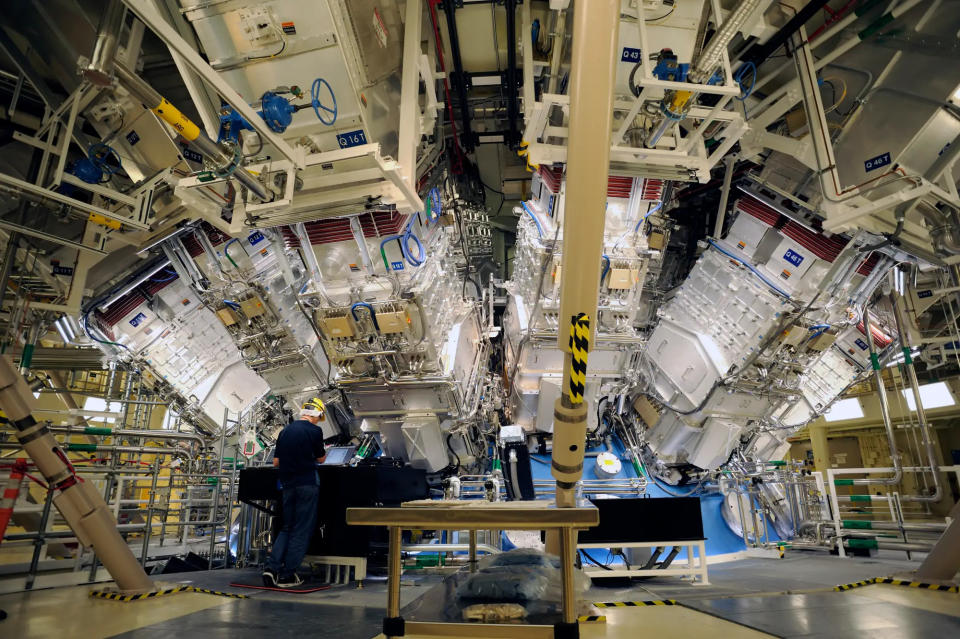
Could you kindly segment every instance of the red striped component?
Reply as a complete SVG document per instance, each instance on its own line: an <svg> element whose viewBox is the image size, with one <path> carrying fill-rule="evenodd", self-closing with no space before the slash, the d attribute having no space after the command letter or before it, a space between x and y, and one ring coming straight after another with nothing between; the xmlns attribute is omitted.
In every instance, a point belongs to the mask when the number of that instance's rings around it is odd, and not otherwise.
<svg viewBox="0 0 960 639"><path fill-rule="evenodd" d="M881 255L877 253L872 253L868 259L863 261L857 270L857 273L863 276L869 275L878 263Z"/></svg>
<svg viewBox="0 0 960 639"><path fill-rule="evenodd" d="M633 179L629 177L617 176L608 176L607 195L608 198L629 198L632 190Z"/></svg>
<svg viewBox="0 0 960 639"><path fill-rule="evenodd" d="M18 495L25 475L26 465L26 460L22 458L16 460L15 465L11 468L9 477L2 495L0 498L0 543L2 543L3 536L11 518L16 499Z"/></svg>
<svg viewBox="0 0 960 639"><path fill-rule="evenodd" d="M229 236L223 233L208 223L203 220L200 227L205 233L213 246L219 245L230 239ZM201 254L203 251L201 244L195 237L193 233L185 233L180 236L183 244L192 258Z"/></svg>
<svg viewBox="0 0 960 639"><path fill-rule="evenodd" d="M798 223L788 220L782 229L783 234L789 237L815 254L821 259L832 262L837 258L847 243L845 239L837 236L829 237L809 230Z"/></svg>
<svg viewBox="0 0 960 639"><path fill-rule="evenodd" d="M563 175L563 165L557 165L549 166L541 164L539 169L539 173L543 182L551 193L555 195L559 193L560 185Z"/></svg>
<svg viewBox="0 0 960 639"><path fill-rule="evenodd" d="M871 322L871 332L873 336L874 343L877 348L883 349L889 346L892 342L893 338L887 334L874 324ZM863 320L857 326L858 330L862 335L866 336Z"/></svg>
<svg viewBox="0 0 960 639"><path fill-rule="evenodd" d="M660 200L662 197L664 183L663 180L645 178L642 185L641 198L642 200L649 201Z"/></svg>
<svg viewBox="0 0 960 639"><path fill-rule="evenodd" d="M360 223L365 237L374 238L397 234L407 222L409 216L393 210L389 211L378 211L371 214L364 214L359 216ZM333 242L353 240L353 236L350 226L349 218L332 218L304 224L312 245L324 244ZM287 248L299 247L299 242L293 230L288 227L283 227L283 235Z"/></svg>
<svg viewBox="0 0 960 639"><path fill-rule="evenodd" d="M740 211L746 213L770 226L778 225L781 215L769 207L756 199L744 197L736 201L735 208Z"/></svg>

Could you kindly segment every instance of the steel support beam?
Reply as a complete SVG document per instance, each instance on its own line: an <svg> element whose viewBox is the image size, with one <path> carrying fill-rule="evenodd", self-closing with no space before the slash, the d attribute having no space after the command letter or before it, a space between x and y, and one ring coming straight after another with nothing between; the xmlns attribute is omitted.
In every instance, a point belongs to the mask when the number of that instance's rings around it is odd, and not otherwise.
<svg viewBox="0 0 960 639"><path fill-rule="evenodd" d="M265 121L229 83L219 75L157 11L150 0L124 0L130 10L152 30L172 51L183 57L183 62L193 70L203 80L213 87L224 100L229 105L247 121L258 135L299 168L303 168L302 154L298 154L288 143L270 129Z"/></svg>

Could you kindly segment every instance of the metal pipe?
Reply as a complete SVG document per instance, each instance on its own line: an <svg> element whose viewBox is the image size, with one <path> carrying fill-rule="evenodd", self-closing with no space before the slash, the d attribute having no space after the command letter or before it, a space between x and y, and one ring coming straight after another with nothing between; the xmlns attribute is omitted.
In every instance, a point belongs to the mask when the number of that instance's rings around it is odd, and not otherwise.
<svg viewBox="0 0 960 639"><path fill-rule="evenodd" d="M218 166L225 170L241 161L231 151L222 147L209 138L201 129L143 80L118 62L115 67L117 77L121 84L137 99L172 127L202 154L208 157ZM264 186L258 182L252 174L241 166L236 166L232 171L232 176L235 177L261 200L269 200L268 194Z"/></svg>
<svg viewBox="0 0 960 639"><path fill-rule="evenodd" d="M891 295L891 299L896 325L898 331L904 357L903 365L907 370L910 385L915 404L915 408L931 473L934 486L934 493L930 495L902 496L904 500L916 501L939 502L943 494L939 471L939 466L931 435L930 428L921 399L918 380L911 352L912 346L907 326L900 294L895 291Z"/></svg>
<svg viewBox="0 0 960 639"><path fill-rule="evenodd" d="M402 545L402 552L430 552L434 551L449 552L469 552L470 548L469 544L445 543L433 544L428 543L424 544L406 544ZM491 545L479 543L475 546L477 551L489 554L495 554L501 551Z"/></svg>
<svg viewBox="0 0 960 639"><path fill-rule="evenodd" d="M112 71L125 12L125 8L121 0L110 0L104 13L102 14L98 29L97 37L89 63L83 68L82 75L92 84L105 88L110 86L112 82Z"/></svg>
<svg viewBox="0 0 960 639"><path fill-rule="evenodd" d="M454 64L455 82L461 109L461 121L463 128L461 139L461 146L468 152L474 149L474 137L470 123L470 107L468 103L467 92L469 79L464 70L461 54L459 38L455 15L456 3L452 2L443 2L449 37L449 44Z"/></svg>
<svg viewBox="0 0 960 639"><path fill-rule="evenodd" d="M358 216L354 216L349 218L351 230L359 251L362 263L368 274L373 275L374 271L373 263L369 252L369 248L366 242L365 236Z"/></svg>
<svg viewBox="0 0 960 639"><path fill-rule="evenodd" d="M591 3L579 2L574 5L574 33L570 72L570 103L566 206L563 217L564 255L564 276L561 280L560 317L564 325L583 314L590 323L588 342L596 332L596 319L610 152L609 135L596 136L596 131L611 131L613 90L617 58L617 40L609 35L619 31L620 0L599 0ZM555 420L551 472L557 480L556 501L558 507L572 507L575 503L575 483L582 475L587 416L587 404L563 393L555 404ZM559 332L556 345L565 352L562 389L571 389L573 360L569 335Z"/></svg>
<svg viewBox="0 0 960 639"><path fill-rule="evenodd" d="M871 364L880 405L881 413L888 441L889 449L894 470L894 474L890 477L884 478L870 478L846 480L837 480L849 485L895 485L900 482L902 475L902 469L896 442L895 435L890 415L889 401L886 392L886 387L882 375L882 370L876 350L870 320L870 310L865 303L862 314L866 339L868 344Z"/></svg>
<svg viewBox="0 0 960 639"><path fill-rule="evenodd" d="M202 450L206 444L202 437L193 434L168 431L107 428L80 428L68 426L49 426L49 431L71 434L78 434L99 435L107 437L137 437L151 439L164 439L190 441L195 442ZM109 429L109 433L102 432Z"/></svg>
<svg viewBox="0 0 960 639"><path fill-rule="evenodd" d="M733 170L736 160L735 155L727 155L724 159L725 169L722 186L720 200L713 235L715 238L720 239L722 235L726 212L733 175Z"/></svg>
<svg viewBox="0 0 960 639"><path fill-rule="evenodd" d="M505 76L507 85L507 111L509 127L508 144L511 149L515 148L520 142L520 134L518 128L519 109L518 104L517 64L516 47L517 42L516 25L516 0L505 0L504 5L506 16L507 46L507 67Z"/></svg>

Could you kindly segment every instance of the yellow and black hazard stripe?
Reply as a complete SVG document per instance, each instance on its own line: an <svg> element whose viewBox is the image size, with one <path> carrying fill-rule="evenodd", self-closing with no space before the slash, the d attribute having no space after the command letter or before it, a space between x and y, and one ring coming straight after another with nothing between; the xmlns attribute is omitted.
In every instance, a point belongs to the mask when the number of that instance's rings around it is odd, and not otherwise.
<svg viewBox="0 0 960 639"><path fill-rule="evenodd" d="M579 616L577 621L580 623L606 623L606 617L602 615L586 615L584 616Z"/></svg>
<svg viewBox="0 0 960 639"><path fill-rule="evenodd" d="M195 587L190 587L190 591L195 592L220 596L232 598L249 598L248 595L218 591L208 589L204 589Z"/></svg>
<svg viewBox="0 0 960 639"><path fill-rule="evenodd" d="M191 586L180 586L173 588L160 590L137 594L124 594L113 591L101 590L91 590L89 594L92 597L123 602L138 601L173 594L184 592L196 592L234 598L248 598L247 595L224 592L198 588Z"/></svg>
<svg viewBox="0 0 960 639"><path fill-rule="evenodd" d="M871 585L876 583L875 579L868 579L860 581L841 585L839 585L834 587L834 591L845 591L860 587Z"/></svg>
<svg viewBox="0 0 960 639"><path fill-rule="evenodd" d="M174 588L154 591L137 594L124 594L112 591L102 590L94 590L90 591L89 596L98 598L125 602L136 601L183 592L190 592L191 586L180 586Z"/></svg>
<svg viewBox="0 0 960 639"><path fill-rule="evenodd" d="M933 584L922 582L901 580L890 578L876 578L873 583L895 585L935 591L956 593L960 593L960 587L940 584Z"/></svg>
<svg viewBox="0 0 960 639"><path fill-rule="evenodd" d="M569 388L569 400L571 405L577 405L583 403L583 397L585 390L587 363L589 349L590 327L589 317L582 312L571 318L570 336L569 345L572 355Z"/></svg>
<svg viewBox="0 0 960 639"><path fill-rule="evenodd" d="M539 164L531 164L529 157L529 142L525 141L521 141L519 148L516 154L524 159L526 164L526 169L529 173L539 169Z"/></svg>
<svg viewBox="0 0 960 639"><path fill-rule="evenodd" d="M674 600L652 600L650 601L638 601L616 602L597 602L593 603L593 607L602 608L625 607L659 606L674 606L679 604Z"/></svg>

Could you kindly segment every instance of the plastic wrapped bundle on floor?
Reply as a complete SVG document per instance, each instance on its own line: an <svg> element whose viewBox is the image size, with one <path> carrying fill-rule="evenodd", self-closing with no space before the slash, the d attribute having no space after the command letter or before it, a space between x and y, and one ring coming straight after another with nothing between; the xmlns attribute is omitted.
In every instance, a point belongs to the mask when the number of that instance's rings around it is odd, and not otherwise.
<svg viewBox="0 0 960 639"><path fill-rule="evenodd" d="M456 595L465 612L471 608L476 615L478 605L495 606L501 604L515 604L523 607L527 614L551 614L559 611L562 593L560 558L535 550L520 548L503 553L487 556L479 563L477 572L470 575L457 588ZM574 570L575 592L581 594L590 588L590 580L581 570ZM517 619L516 608L510 607L512 613L503 620Z"/></svg>

